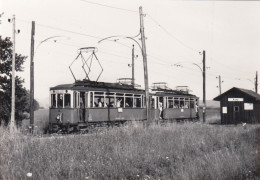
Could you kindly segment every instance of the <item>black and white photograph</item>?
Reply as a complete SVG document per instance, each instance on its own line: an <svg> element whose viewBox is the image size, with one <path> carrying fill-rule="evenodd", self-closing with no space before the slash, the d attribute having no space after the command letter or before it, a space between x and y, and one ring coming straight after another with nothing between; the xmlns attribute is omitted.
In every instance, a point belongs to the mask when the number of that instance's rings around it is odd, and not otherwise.
<svg viewBox="0 0 260 180"><path fill-rule="evenodd" d="M260 180L260 94L258 88L260 65L260 1L222 0L0 0L0 180L112 180L117 179L126 180Z"/></svg>

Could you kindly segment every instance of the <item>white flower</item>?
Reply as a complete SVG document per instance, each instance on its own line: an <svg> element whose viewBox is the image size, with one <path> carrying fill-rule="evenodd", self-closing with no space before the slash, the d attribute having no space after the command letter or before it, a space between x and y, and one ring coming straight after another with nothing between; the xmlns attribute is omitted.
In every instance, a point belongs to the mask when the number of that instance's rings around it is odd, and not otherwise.
<svg viewBox="0 0 260 180"><path fill-rule="evenodd" d="M29 177L32 177L32 173L30 172L26 174L28 178Z"/></svg>

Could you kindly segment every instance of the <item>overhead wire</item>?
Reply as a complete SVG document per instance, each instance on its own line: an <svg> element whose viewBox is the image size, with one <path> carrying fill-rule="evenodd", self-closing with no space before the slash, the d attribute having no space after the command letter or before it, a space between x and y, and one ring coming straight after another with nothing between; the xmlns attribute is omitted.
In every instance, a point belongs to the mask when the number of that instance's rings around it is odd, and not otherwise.
<svg viewBox="0 0 260 180"><path fill-rule="evenodd" d="M195 48L193 48L186 44L178 38L171 33L164 27L154 19L151 15L147 14L150 19L158 26L167 34L181 44L188 49L189 49L194 52L198 53L200 51L193 49Z"/></svg>
<svg viewBox="0 0 260 180"><path fill-rule="evenodd" d="M86 0L78 0L86 3L87 3L96 5L105 7L114 9L130 12L135 13L139 12L138 11L127 9L113 6L99 3L94 2Z"/></svg>

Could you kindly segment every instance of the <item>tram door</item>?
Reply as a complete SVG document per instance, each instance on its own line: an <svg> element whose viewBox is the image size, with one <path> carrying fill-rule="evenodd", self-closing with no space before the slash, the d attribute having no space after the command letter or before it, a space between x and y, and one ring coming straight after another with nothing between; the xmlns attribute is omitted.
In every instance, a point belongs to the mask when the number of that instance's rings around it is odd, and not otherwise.
<svg viewBox="0 0 260 180"><path fill-rule="evenodd" d="M86 97L87 97L85 92L80 92L79 103L79 108L80 120L81 122L85 122L86 116L85 110L86 104Z"/></svg>
<svg viewBox="0 0 260 180"><path fill-rule="evenodd" d="M159 97L158 105L159 113L160 118L164 118L163 115L163 111L165 107L165 104L164 97Z"/></svg>

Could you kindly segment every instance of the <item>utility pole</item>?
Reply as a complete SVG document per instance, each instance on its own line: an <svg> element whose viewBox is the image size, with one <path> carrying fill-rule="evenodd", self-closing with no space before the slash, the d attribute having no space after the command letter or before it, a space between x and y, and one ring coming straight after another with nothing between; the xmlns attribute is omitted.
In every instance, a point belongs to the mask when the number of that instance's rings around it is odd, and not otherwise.
<svg viewBox="0 0 260 180"><path fill-rule="evenodd" d="M134 67L134 60L135 56L134 51L134 45L133 43L132 54L132 85L134 88L135 84L135 80Z"/></svg>
<svg viewBox="0 0 260 180"><path fill-rule="evenodd" d="M35 27L35 21L32 21L31 39L31 53L30 70L30 128L31 126L30 130L30 133L33 133L34 127L34 43Z"/></svg>
<svg viewBox="0 0 260 180"><path fill-rule="evenodd" d="M149 95L148 78L148 72L147 61L146 48L145 41L144 28L143 17L144 15L142 11L142 7L140 5L139 9L140 19L140 30L141 34L142 48L143 61L144 69L144 75L145 91L146 108L146 115L148 121L149 119Z"/></svg>
<svg viewBox="0 0 260 180"><path fill-rule="evenodd" d="M206 119L206 69L205 54L205 50L203 50L203 123L207 122L206 121L205 117Z"/></svg>
<svg viewBox="0 0 260 180"><path fill-rule="evenodd" d="M219 89L219 90L220 95L222 91L221 90L221 83L222 85L223 81L221 81L221 76L220 75L217 77L215 77L219 79L219 85L217 86Z"/></svg>
<svg viewBox="0 0 260 180"><path fill-rule="evenodd" d="M219 91L221 95L221 76L219 74Z"/></svg>
<svg viewBox="0 0 260 180"><path fill-rule="evenodd" d="M255 85L255 92L258 93L258 71L256 71Z"/></svg>
<svg viewBox="0 0 260 180"><path fill-rule="evenodd" d="M12 134L15 130L15 32L16 34L15 29L15 16L14 14L12 19L13 25L13 46L12 63L12 89L11 106L11 116L10 127L10 131Z"/></svg>

